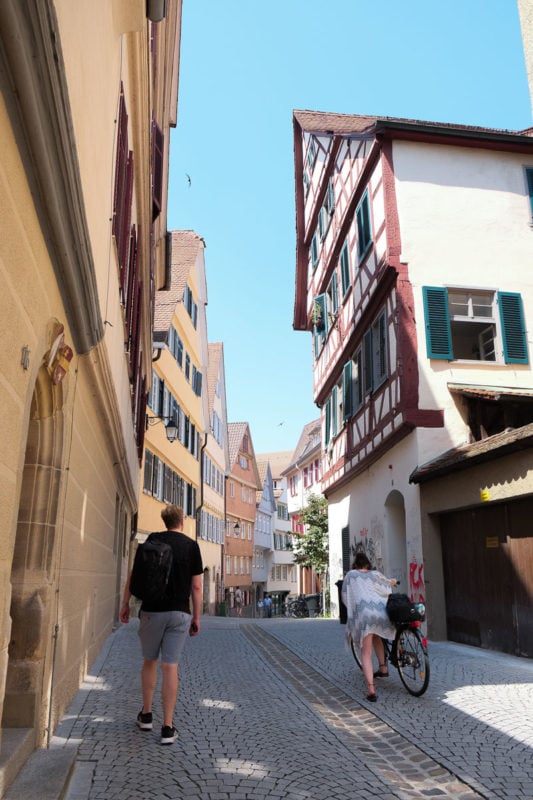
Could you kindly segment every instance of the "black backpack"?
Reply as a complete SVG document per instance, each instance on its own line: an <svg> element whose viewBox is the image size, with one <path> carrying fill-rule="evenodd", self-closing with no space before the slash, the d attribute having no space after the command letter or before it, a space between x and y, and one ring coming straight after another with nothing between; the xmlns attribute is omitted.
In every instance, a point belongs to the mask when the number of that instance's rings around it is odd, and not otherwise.
<svg viewBox="0 0 533 800"><path fill-rule="evenodd" d="M135 557L130 582L130 593L142 601L156 603L163 600L170 575L173 561L173 550L170 545L156 538L148 538L145 542L139 545Z"/></svg>
<svg viewBox="0 0 533 800"><path fill-rule="evenodd" d="M419 604L413 603L407 594L393 593L389 597L387 602L386 609L390 621L396 624L401 623L407 623L415 621L424 621L425 614Z"/></svg>

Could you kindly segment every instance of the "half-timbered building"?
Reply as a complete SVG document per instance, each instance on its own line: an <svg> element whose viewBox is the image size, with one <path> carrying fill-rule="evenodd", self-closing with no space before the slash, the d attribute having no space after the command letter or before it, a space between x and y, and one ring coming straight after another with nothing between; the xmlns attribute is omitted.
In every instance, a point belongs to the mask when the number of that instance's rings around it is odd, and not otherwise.
<svg viewBox="0 0 533 800"><path fill-rule="evenodd" d="M321 409L322 439L322 489L329 502L331 584L343 576L355 552L363 548L378 567L397 579L414 598L428 602L429 635L446 637L450 622L445 600L446 539L435 512L453 509L453 498L443 496L440 505L432 495L431 513L425 511L417 469L454 448L497 435L509 427L518 428L533 421L532 382L526 331L533 314L533 286L529 276L532 231L533 141L530 131L514 132L388 118L296 111L294 115L297 250L294 329L311 332L314 363L314 400ZM533 491L532 470L517 491L510 480L502 491L506 499ZM477 482L459 501L470 506L487 503ZM502 559L510 559L504 535L499 544Z"/></svg>

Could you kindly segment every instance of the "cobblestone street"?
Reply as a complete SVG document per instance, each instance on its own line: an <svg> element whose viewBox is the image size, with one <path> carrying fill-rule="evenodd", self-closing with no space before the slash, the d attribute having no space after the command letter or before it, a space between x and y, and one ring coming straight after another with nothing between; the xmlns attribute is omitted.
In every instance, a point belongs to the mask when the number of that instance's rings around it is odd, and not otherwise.
<svg viewBox="0 0 533 800"><path fill-rule="evenodd" d="M379 683L377 704L367 703L362 675L344 644L344 628L335 620L305 619L244 620L203 617L201 636L188 642L180 669L181 689L175 721L180 739L169 748L159 745L160 701L156 694L153 732L140 732L134 722L140 707L140 657L136 620L116 631L107 641L96 664L55 734L53 747L79 744L75 769L66 800L179 800L250 800L266 798L289 800L449 797L471 799L476 797L525 800L533 797L533 662L449 643L430 643L431 679L427 693L420 699L407 695L394 669L389 679Z"/></svg>

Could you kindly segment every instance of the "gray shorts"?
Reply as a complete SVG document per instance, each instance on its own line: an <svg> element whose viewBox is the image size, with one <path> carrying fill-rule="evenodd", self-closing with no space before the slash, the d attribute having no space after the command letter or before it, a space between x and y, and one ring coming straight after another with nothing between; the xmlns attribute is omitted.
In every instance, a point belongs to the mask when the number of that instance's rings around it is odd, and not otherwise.
<svg viewBox="0 0 533 800"><path fill-rule="evenodd" d="M139 637L141 642L142 653L144 660L157 660L160 654L163 663L177 664L189 632L191 618L190 614L178 611L158 612L150 612L142 611L140 615Z"/></svg>

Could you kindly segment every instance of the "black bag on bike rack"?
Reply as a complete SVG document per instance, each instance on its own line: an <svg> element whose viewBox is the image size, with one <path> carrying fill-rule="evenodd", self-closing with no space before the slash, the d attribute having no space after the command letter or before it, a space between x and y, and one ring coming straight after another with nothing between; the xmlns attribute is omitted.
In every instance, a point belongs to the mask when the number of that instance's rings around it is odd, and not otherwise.
<svg viewBox="0 0 533 800"><path fill-rule="evenodd" d="M401 623L407 623L415 621L424 621L426 615L421 612L420 604L414 604L406 594L392 593L388 599L386 609L390 621L396 624Z"/></svg>

